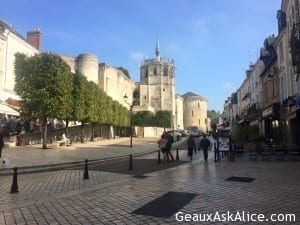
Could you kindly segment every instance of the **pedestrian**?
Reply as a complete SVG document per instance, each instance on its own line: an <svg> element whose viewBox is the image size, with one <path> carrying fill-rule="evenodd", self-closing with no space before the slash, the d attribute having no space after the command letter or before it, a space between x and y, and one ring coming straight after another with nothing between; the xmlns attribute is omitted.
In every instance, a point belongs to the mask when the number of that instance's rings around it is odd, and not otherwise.
<svg viewBox="0 0 300 225"><path fill-rule="evenodd" d="M207 161L208 157L208 149L210 148L211 144L211 143L206 137L206 135L204 135L200 142L200 147L202 148L204 157L204 161Z"/></svg>
<svg viewBox="0 0 300 225"><path fill-rule="evenodd" d="M168 134L166 134L167 136L167 140L168 140L166 148L167 147L166 151L167 161L168 163L169 161L169 157L171 157L171 160L174 161L174 158L171 152L172 144L174 143L174 139L172 135Z"/></svg>
<svg viewBox="0 0 300 225"><path fill-rule="evenodd" d="M62 136L62 141L65 141L66 145L66 146L70 145L70 139L66 137L65 133L63 133Z"/></svg>
<svg viewBox="0 0 300 225"><path fill-rule="evenodd" d="M187 140L188 156L190 156L191 161L193 157L193 152L196 148L196 144L194 138L193 139L192 135L190 135Z"/></svg>
<svg viewBox="0 0 300 225"><path fill-rule="evenodd" d="M0 128L0 159L2 156L2 150L4 146L3 134L3 130L4 129Z"/></svg>
<svg viewBox="0 0 300 225"><path fill-rule="evenodd" d="M168 140L166 135L164 132L161 136L160 140L158 141L159 147L163 155L163 161L166 161L167 159L166 150L167 152L167 144Z"/></svg>

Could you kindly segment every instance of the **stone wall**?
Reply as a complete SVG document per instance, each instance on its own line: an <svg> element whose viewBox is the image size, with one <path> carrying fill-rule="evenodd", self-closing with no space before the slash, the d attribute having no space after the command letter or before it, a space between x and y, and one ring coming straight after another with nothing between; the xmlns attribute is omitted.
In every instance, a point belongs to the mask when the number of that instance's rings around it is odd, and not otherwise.
<svg viewBox="0 0 300 225"><path fill-rule="evenodd" d="M126 128L119 128L106 125L95 125L94 128L94 138L109 139L119 137L125 137L130 135L130 129ZM80 126L77 126L69 127L67 132L66 133L66 128L56 129L55 130L49 129L47 131L47 143L49 144L53 143L53 141L62 139L61 138L63 133L74 142L80 142L81 132L82 126L78 125ZM30 144L30 143L34 144L38 144L42 143L42 133L40 132L32 132L34 133L27 134L23 134L23 144L26 145ZM85 124L84 127L84 141L90 141L92 136L92 127L94 127L90 124Z"/></svg>

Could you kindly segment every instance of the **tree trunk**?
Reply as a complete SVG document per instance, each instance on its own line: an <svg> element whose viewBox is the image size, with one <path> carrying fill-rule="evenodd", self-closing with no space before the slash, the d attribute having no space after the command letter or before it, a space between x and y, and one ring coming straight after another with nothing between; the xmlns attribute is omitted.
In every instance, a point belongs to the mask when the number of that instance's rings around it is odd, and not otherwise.
<svg viewBox="0 0 300 225"><path fill-rule="evenodd" d="M42 146L43 149L47 149L47 118L44 118L42 124L42 133L43 137Z"/></svg>
<svg viewBox="0 0 300 225"><path fill-rule="evenodd" d="M65 131L65 135L68 136L68 129L69 131L68 127L69 128L68 124L69 126L69 121L70 120L66 119L66 126Z"/></svg>
<svg viewBox="0 0 300 225"><path fill-rule="evenodd" d="M90 140L93 141L94 141L94 133L95 125L96 124L92 123L92 129L91 136Z"/></svg>
<svg viewBox="0 0 300 225"><path fill-rule="evenodd" d="M81 143L84 143L84 122L81 122Z"/></svg>

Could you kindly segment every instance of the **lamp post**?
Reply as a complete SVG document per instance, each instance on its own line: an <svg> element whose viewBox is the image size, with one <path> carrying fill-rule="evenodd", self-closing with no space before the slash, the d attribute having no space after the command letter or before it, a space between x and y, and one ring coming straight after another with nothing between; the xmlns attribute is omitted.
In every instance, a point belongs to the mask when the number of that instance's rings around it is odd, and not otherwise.
<svg viewBox="0 0 300 225"><path fill-rule="evenodd" d="M128 103L128 96L125 94L123 98L124 98L124 101L127 102L125 103L129 105L130 109L130 147L133 147L132 142L132 111L133 105Z"/></svg>

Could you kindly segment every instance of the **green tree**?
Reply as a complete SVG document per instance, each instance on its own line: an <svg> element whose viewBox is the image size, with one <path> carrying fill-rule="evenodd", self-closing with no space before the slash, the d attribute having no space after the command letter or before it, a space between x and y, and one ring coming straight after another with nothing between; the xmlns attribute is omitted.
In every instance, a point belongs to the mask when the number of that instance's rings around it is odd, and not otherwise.
<svg viewBox="0 0 300 225"><path fill-rule="evenodd" d="M128 71L128 70L123 67L117 67L117 69L121 70L125 75L127 77L130 79L131 79L130 76L129 72Z"/></svg>
<svg viewBox="0 0 300 225"><path fill-rule="evenodd" d="M159 110L161 111L157 111L154 118L154 124L152 125L165 128L170 128L172 125L172 115L171 111L165 110Z"/></svg>
<svg viewBox="0 0 300 225"><path fill-rule="evenodd" d="M89 107L87 111L88 117L87 121L91 123L92 125L92 127L91 142L92 140L93 142L95 134L94 136L95 125L100 122L100 109L99 102L98 104L99 99L98 95L100 95L100 91L99 87L93 82L91 81L87 83L87 87L89 91L88 91L87 95L88 103L88 107Z"/></svg>
<svg viewBox="0 0 300 225"><path fill-rule="evenodd" d="M29 115L41 119L42 123L43 142L42 144L44 149L47 148L47 122L48 118L66 118L71 102L72 78L70 67L57 55L44 53L30 57L27 57L23 54L17 53L15 56L15 90L21 99L20 103L22 115Z"/></svg>
<svg viewBox="0 0 300 225"><path fill-rule="evenodd" d="M218 119L220 115L220 113L215 111L216 110L207 110L207 117L211 119L212 120Z"/></svg>
<svg viewBox="0 0 300 225"><path fill-rule="evenodd" d="M91 94L89 92L91 91L88 85L88 82L85 76L81 74L76 72L73 76L72 102L72 111L71 115L72 120L81 122L81 141L83 144L84 140L84 124L89 121L90 115L89 110L91 98Z"/></svg>
<svg viewBox="0 0 300 225"><path fill-rule="evenodd" d="M145 111L140 111L133 114L133 125L145 127L150 126L152 126L154 119L155 114L150 111L144 110Z"/></svg>

